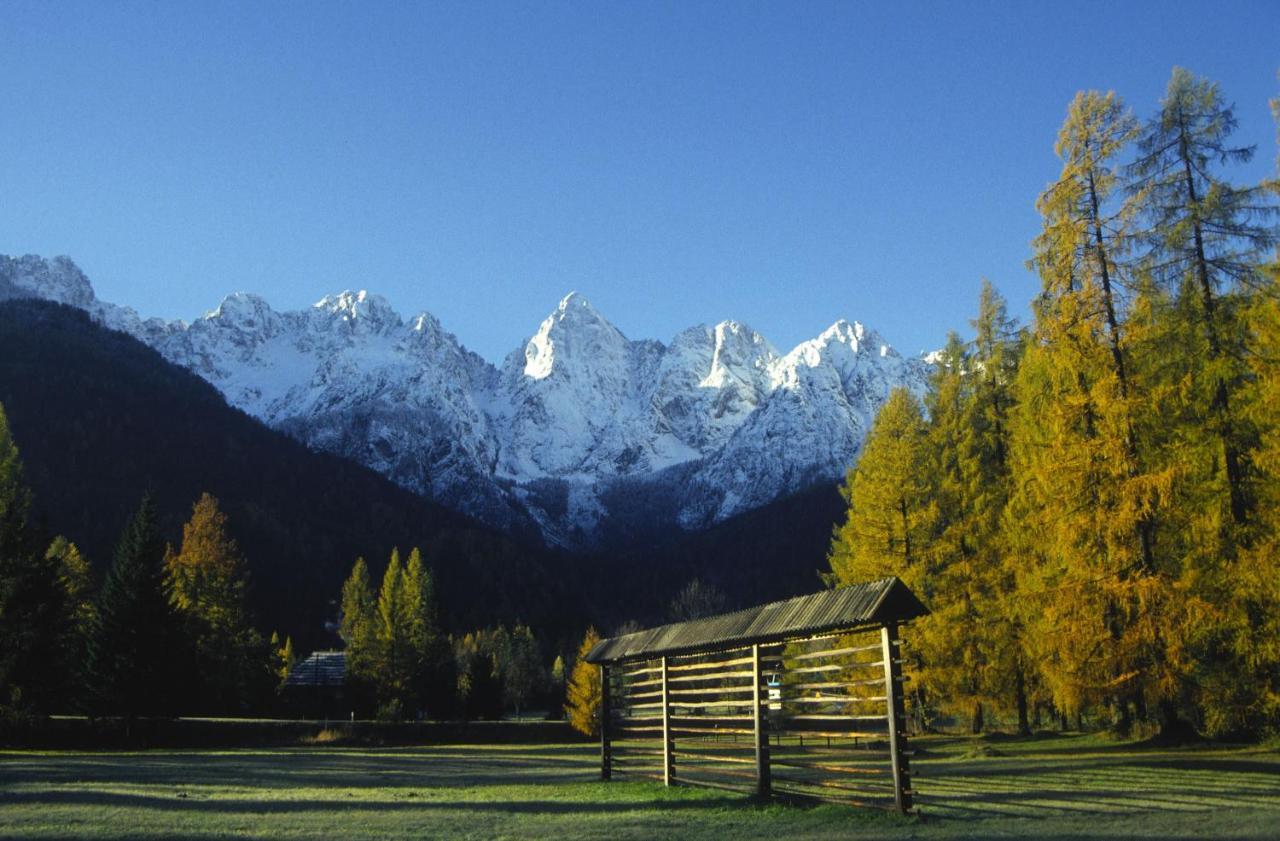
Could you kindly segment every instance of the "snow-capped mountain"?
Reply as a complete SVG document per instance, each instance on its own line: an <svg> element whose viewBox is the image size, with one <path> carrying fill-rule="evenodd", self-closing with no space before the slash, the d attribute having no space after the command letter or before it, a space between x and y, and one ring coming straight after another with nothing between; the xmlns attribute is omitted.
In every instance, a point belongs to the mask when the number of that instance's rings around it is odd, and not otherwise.
<svg viewBox="0 0 1280 841"><path fill-rule="evenodd" d="M855 458L876 411L896 385L923 392L927 362L901 356L871 329L843 320L783 355L751 327L732 321L686 329L668 343L628 339L577 292L566 296L527 342L496 367L466 349L426 311L405 320L381 297L362 291L329 295L304 312L276 312L259 296L238 292L192 323L141 318L131 310L98 300L85 276L69 258L0 257L0 297L40 297L86 309L97 321L135 336L218 387L228 402L309 444L365 464L400 484L503 528L535 524L549 542L570 546L592 544L620 525L628 531L704 527L820 482L839 478Z"/></svg>

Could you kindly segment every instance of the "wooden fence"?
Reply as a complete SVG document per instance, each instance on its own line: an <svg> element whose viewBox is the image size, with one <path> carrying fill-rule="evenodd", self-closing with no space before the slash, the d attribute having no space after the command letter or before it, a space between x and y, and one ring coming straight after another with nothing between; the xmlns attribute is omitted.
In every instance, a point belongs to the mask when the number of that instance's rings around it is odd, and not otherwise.
<svg viewBox="0 0 1280 841"><path fill-rule="evenodd" d="M766 797L774 794L893 809L907 814L913 808L898 624L865 630L812 636L673 656L643 656L602 664L601 772L604 780L619 775L740 791Z"/></svg>

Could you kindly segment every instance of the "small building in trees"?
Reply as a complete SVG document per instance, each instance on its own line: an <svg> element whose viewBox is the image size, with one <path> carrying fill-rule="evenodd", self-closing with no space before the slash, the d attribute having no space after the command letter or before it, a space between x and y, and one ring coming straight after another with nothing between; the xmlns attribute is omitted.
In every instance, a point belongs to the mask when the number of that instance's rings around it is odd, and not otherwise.
<svg viewBox="0 0 1280 841"><path fill-rule="evenodd" d="M315 651L296 663L285 678L282 689L286 704L297 713L316 718L343 718L346 699L346 651Z"/></svg>
<svg viewBox="0 0 1280 841"><path fill-rule="evenodd" d="M609 780L614 772L710 787L746 790L763 797L774 794L884 807L908 813L912 808L900 626L930 612L899 578L887 578L713 616L675 623L601 640L585 658L601 667L601 777Z"/></svg>

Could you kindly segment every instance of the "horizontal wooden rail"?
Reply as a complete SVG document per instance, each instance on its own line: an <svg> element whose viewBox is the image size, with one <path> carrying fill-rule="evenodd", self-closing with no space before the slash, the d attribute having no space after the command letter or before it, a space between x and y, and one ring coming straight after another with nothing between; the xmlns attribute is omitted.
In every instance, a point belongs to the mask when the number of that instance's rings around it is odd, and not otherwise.
<svg viewBox="0 0 1280 841"><path fill-rule="evenodd" d="M753 670L740 671L720 673L714 673L703 675L686 675L678 677L673 677L668 679L668 683L675 683L704 682L710 680L727 680L745 678L753 678L755 674Z"/></svg>
<svg viewBox="0 0 1280 841"><path fill-rule="evenodd" d="M755 760L754 756L732 756L720 754L714 754L697 751L678 751L673 751L673 756L680 758L694 758L712 761L755 765Z"/></svg>
<svg viewBox="0 0 1280 841"><path fill-rule="evenodd" d="M887 731L870 731L851 729L845 729L841 730L816 728L812 729L779 727L772 727L769 734L776 737L813 738L868 739L882 741L887 739Z"/></svg>
<svg viewBox="0 0 1280 841"><path fill-rule="evenodd" d="M740 701L729 700L698 702L678 701L674 699L671 703L671 707L688 708L695 709L717 707L740 707L753 708L754 704L750 701Z"/></svg>
<svg viewBox="0 0 1280 841"><path fill-rule="evenodd" d="M785 671L789 674L803 674L843 670L849 670L867 668L883 668L883 661L877 661L873 662L836 663L823 665L792 668Z"/></svg>
<svg viewBox="0 0 1280 841"><path fill-rule="evenodd" d="M678 766L678 778L689 780L687 772L704 773L716 776L722 776L755 780L756 774L752 771L743 771L735 769L721 768L709 764L699 765L692 765L685 763Z"/></svg>
<svg viewBox="0 0 1280 841"><path fill-rule="evenodd" d="M697 670L718 669L741 665L754 662L752 657L743 657L730 660L697 662L680 665L669 665L668 669L669 673L679 673Z"/></svg>
<svg viewBox="0 0 1280 841"><path fill-rule="evenodd" d="M889 777L888 783L892 784L891 767L876 768L852 767L845 765L835 765L824 763L812 763L798 762L788 757L782 758L771 757L772 765L782 767L823 771L832 773L845 774L875 775Z"/></svg>
<svg viewBox="0 0 1280 841"><path fill-rule="evenodd" d="M708 695L753 694L755 690L753 686L736 686L732 687L705 687L699 688L695 687L671 689L668 694L672 697L703 697Z"/></svg>
<svg viewBox="0 0 1280 841"><path fill-rule="evenodd" d="M795 661L837 656L873 651L880 651L883 646L878 642L872 645L820 650L789 656L784 655L784 659Z"/></svg>
<svg viewBox="0 0 1280 841"><path fill-rule="evenodd" d="M875 685L880 686L885 685L883 677L853 681L833 681L802 683L782 683L780 688L784 690L802 690Z"/></svg>

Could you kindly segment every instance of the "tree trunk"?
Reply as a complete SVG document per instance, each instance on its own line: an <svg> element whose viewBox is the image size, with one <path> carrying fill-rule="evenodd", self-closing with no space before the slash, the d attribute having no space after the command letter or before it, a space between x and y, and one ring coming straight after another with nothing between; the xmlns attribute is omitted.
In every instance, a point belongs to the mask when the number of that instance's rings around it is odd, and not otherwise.
<svg viewBox="0 0 1280 841"><path fill-rule="evenodd" d="M982 701L975 701L972 716L972 727L971 732L975 735L982 733L984 726L984 711Z"/></svg>
<svg viewBox="0 0 1280 841"><path fill-rule="evenodd" d="M1092 216L1091 221L1102 282L1110 351L1120 389L1121 397L1125 404L1125 446L1128 459L1127 472L1130 478L1135 478L1138 470L1138 451L1136 437L1130 417L1129 394L1129 382L1121 345L1120 331L1116 311L1100 214L1100 206L1093 173L1091 169L1088 176L1088 183ZM1142 516L1137 529L1144 571L1153 571L1152 526L1149 516Z"/></svg>
<svg viewBox="0 0 1280 841"><path fill-rule="evenodd" d="M1025 682L1025 675L1020 665L1015 669L1015 696L1018 718L1018 731L1020 735L1031 735L1031 730L1028 719L1028 705Z"/></svg>
<svg viewBox="0 0 1280 841"><path fill-rule="evenodd" d="M1247 520L1248 503L1244 495L1241 456L1234 443L1233 425L1230 416L1229 397L1225 381L1215 373L1216 379L1211 411L1219 417L1218 433L1221 440L1228 485L1229 501L1233 521L1239 526ZM1197 276L1204 310L1204 323L1211 364L1222 358L1222 350L1215 323L1216 306L1203 239L1203 227L1198 215L1192 213L1192 224ZM1179 150L1183 166L1189 206L1194 207L1198 201L1188 148L1185 126L1181 126Z"/></svg>

